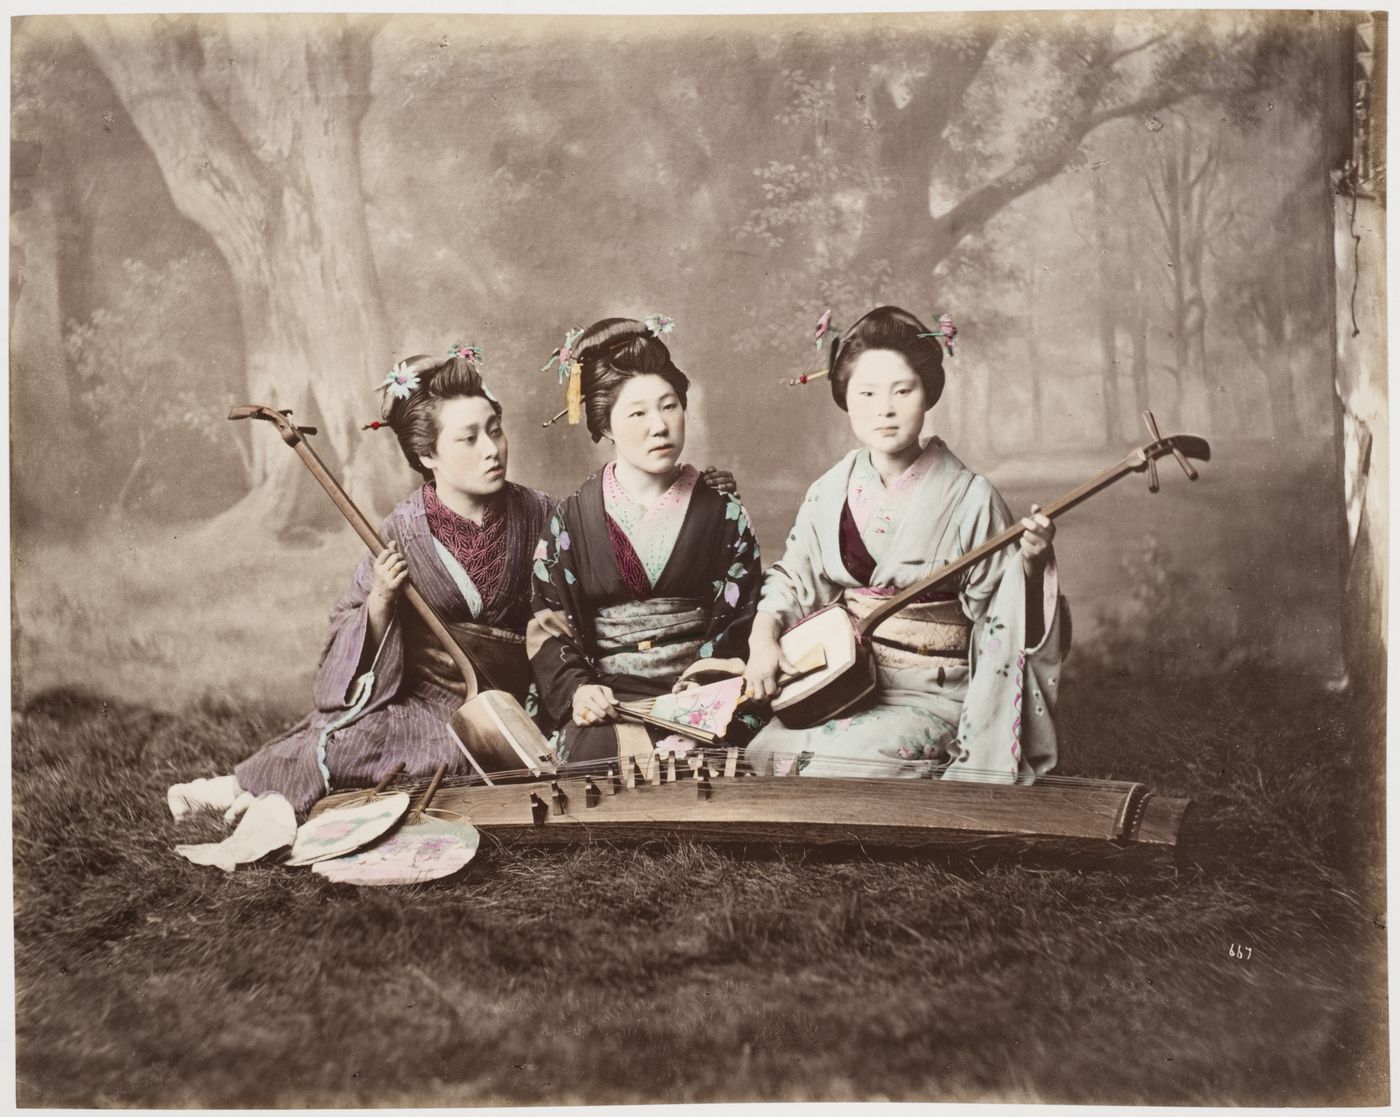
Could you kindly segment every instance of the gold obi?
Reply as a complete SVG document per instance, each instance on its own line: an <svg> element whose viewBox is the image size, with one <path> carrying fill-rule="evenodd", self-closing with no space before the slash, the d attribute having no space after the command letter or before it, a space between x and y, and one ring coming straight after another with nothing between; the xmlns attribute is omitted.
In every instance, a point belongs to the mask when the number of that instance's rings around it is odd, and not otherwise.
<svg viewBox="0 0 1400 1117"><path fill-rule="evenodd" d="M972 623L963 612L959 601L955 600L910 604L880 624L869 641L879 666L894 668L934 668L965 665L968 659ZM843 604L858 624L884 601L882 596L843 591Z"/></svg>

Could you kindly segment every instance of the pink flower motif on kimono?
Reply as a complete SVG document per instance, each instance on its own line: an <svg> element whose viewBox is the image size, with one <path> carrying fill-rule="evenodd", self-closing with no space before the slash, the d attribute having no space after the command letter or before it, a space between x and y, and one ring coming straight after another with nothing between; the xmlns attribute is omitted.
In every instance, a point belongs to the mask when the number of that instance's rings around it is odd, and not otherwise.
<svg viewBox="0 0 1400 1117"><path fill-rule="evenodd" d="M542 539L538 541L533 557L536 560L542 560L546 558L548 553L548 547L546 541Z"/></svg>
<svg viewBox="0 0 1400 1117"><path fill-rule="evenodd" d="M559 546L562 551L566 551L570 549L571 542L569 532L566 530L561 532L558 538Z"/></svg>
<svg viewBox="0 0 1400 1117"><path fill-rule="evenodd" d="M735 583L731 581L726 581L724 589L724 599L729 606L736 607L739 599L739 586Z"/></svg>
<svg viewBox="0 0 1400 1117"><path fill-rule="evenodd" d="M987 639L984 646L984 654L993 654L1000 650L1002 646L1002 640L998 637L994 636Z"/></svg>

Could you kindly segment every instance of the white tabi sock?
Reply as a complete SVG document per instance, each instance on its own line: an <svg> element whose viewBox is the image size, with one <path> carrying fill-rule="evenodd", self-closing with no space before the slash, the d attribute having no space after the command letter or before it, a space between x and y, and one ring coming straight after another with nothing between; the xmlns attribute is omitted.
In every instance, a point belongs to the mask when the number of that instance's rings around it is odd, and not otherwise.
<svg viewBox="0 0 1400 1117"><path fill-rule="evenodd" d="M233 822L239 819L257 799L252 792L244 790L227 810L224 816L226 821Z"/></svg>
<svg viewBox="0 0 1400 1117"><path fill-rule="evenodd" d="M244 792L234 775L213 778L201 778L187 783L172 785L167 791L167 801L173 817L177 820L182 819L198 808L209 808L225 812L233 807Z"/></svg>

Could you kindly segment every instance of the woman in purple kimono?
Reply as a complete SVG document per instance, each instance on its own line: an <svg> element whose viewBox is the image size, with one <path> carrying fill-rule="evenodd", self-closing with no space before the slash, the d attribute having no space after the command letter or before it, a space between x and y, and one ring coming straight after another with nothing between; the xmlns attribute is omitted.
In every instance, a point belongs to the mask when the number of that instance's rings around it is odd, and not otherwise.
<svg viewBox="0 0 1400 1117"><path fill-rule="evenodd" d="M461 346L445 359L421 356L399 363L386 382L382 424L394 430L408 463L426 482L396 507L380 529L388 545L378 557L366 554L355 570L350 589L331 611L329 636L314 679L315 712L237 766L233 775L176 785L168 791L169 806L177 819L197 807L227 808L233 818L257 796L276 792L288 798L299 817L331 789L372 785L402 761L409 775L429 775L443 762L452 774L469 774L471 767L448 727L450 716L464 702L464 680L401 594L407 575L449 628L475 627L462 641L469 649L484 625L506 642L521 637L528 619L531 554L545 526L551 498L506 480L507 441L501 422L501 405L482 383L475 348ZM512 680L497 679L524 700L529 674L521 649Z"/></svg>
<svg viewBox="0 0 1400 1117"><path fill-rule="evenodd" d="M699 473L679 460L684 447L688 381L661 340L670 320L609 318L590 326L569 347L581 391L583 414L594 442L606 437L615 447L616 457L551 514L533 561L533 610L525 640L544 715L557 729L556 749L571 763L645 754L665 731L618 721L617 702L669 693L701 658L743 657L761 583L758 545L739 499L698 484ZM742 712L731 722L728 740L741 745L759 724Z"/></svg>

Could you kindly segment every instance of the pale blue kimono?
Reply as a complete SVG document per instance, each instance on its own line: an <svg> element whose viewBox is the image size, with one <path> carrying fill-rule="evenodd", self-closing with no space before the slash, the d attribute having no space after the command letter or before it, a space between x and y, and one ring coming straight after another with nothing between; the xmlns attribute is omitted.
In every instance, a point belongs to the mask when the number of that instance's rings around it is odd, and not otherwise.
<svg viewBox="0 0 1400 1117"><path fill-rule="evenodd" d="M880 777L939 775L943 778L1027 783L1056 765L1057 745L1053 716L1068 632L1053 551L1046 562L1043 581L1044 636L1032 647L1026 647L1026 578L1014 543L976 565L948 588L957 594L951 601L910 606L880 626L871 645L879 667L877 696L825 725L794 731L773 720L751 741L746 754L756 771L785 770L795 761L801 775ZM767 570L758 610L775 616L784 628L824 607L839 601L859 619L886 595L908 586L1010 526L1014 520L991 482L969 470L936 438L887 496L864 448L847 455L811 486L800 508L782 559ZM866 587L849 573L842 556L840 525L843 507L871 483L881 488L859 533L876 565ZM954 633L971 624L960 645Z"/></svg>

